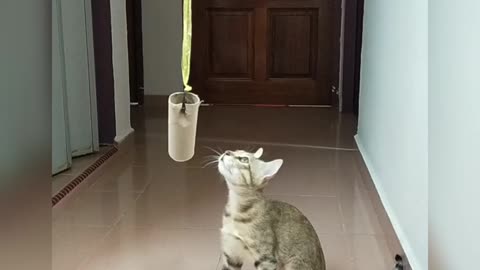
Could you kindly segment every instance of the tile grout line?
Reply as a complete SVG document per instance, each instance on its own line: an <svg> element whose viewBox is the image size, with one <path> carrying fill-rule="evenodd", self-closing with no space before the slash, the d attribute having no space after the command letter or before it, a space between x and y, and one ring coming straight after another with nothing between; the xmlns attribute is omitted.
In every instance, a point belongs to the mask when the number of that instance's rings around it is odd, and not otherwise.
<svg viewBox="0 0 480 270"><path fill-rule="evenodd" d="M122 217L123 217L124 213L122 213L118 219L118 220L113 223L112 225L108 226L106 226L108 229L104 236L101 239L96 246L91 252L92 253L85 256L85 257L80 263L77 268L77 269L81 269L81 267L88 265L89 261L94 258L96 251L100 249L101 245L104 244L107 239L113 232L116 227L120 222Z"/></svg>
<svg viewBox="0 0 480 270"><path fill-rule="evenodd" d="M277 146L281 147L304 148L311 149L328 150L345 151L354 152L358 152L359 150L355 148L334 147L324 146L308 145L300 144L280 143L276 143L260 141L248 141L236 140L209 138L198 138L197 141L200 142L214 142L229 143L253 145L260 145Z"/></svg>
<svg viewBox="0 0 480 270"><path fill-rule="evenodd" d="M253 145L264 145L284 147L302 148L331 150L344 151L359 152L358 148L338 147L329 146L313 145L304 144L284 143L280 143L261 141L252 141L229 139L216 138L212 138L198 137L196 142L212 142L229 143ZM160 138L166 139L168 137L162 134L162 135L151 135L147 137ZM141 146L146 146L146 143Z"/></svg>

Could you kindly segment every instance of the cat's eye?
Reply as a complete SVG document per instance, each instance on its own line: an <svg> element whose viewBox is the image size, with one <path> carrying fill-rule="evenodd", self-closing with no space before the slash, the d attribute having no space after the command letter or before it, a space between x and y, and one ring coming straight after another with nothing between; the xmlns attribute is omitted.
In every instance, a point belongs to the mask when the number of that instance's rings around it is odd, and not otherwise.
<svg viewBox="0 0 480 270"><path fill-rule="evenodd" d="M249 161L250 160L246 157L240 157L238 158L240 162L244 163L248 163Z"/></svg>

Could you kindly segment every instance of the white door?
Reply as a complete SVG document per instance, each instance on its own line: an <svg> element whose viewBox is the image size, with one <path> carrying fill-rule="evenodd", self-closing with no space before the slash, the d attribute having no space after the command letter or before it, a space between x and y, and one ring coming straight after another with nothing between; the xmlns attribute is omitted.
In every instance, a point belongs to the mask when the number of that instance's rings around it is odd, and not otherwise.
<svg viewBox="0 0 480 270"><path fill-rule="evenodd" d="M63 30L63 39L65 62L66 94L68 111L70 142L70 146L73 156L79 156L94 152L99 150L96 102L95 75L94 62L92 21L90 0L60 0L61 6L61 19Z"/></svg>
<svg viewBox="0 0 480 270"><path fill-rule="evenodd" d="M65 170L71 166L72 158L69 139L68 118L66 107L66 90L64 66L65 65L63 53L62 36L62 29L60 21L59 4L59 0L54 0L52 4L52 173L55 174Z"/></svg>

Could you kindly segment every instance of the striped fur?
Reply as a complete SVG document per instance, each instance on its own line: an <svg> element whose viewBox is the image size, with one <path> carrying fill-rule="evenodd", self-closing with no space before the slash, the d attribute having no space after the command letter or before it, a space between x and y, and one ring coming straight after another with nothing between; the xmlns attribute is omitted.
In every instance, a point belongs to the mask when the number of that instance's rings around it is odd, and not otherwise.
<svg viewBox="0 0 480 270"><path fill-rule="evenodd" d="M222 230L223 270L239 270L249 256L253 259L256 269L263 270L325 270L325 262L323 252L318 238L313 227L306 217L295 207L285 203L267 199L263 194L263 189L277 172L283 164L282 160L267 162L260 160L263 150L259 149L256 153L250 153L243 151L226 151L219 159L219 171L224 177L229 190L228 202L225 208Z"/></svg>

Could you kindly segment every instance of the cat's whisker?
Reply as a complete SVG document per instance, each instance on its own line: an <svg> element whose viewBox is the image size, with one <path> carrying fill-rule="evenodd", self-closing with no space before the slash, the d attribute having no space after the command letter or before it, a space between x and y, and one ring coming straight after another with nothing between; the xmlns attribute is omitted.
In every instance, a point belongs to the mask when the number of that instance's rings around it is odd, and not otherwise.
<svg viewBox="0 0 480 270"><path fill-rule="evenodd" d="M207 155L209 156L205 156L204 159L217 159L221 156L217 155Z"/></svg>
<svg viewBox="0 0 480 270"><path fill-rule="evenodd" d="M220 157L220 156L215 155L212 155L204 157L204 162L206 165L204 166L207 166L207 164L212 164L216 162L218 162L218 161Z"/></svg>
<svg viewBox="0 0 480 270"><path fill-rule="evenodd" d="M207 168L207 167L216 163L218 163L218 160L214 160L212 161L211 161L204 165L202 168Z"/></svg>
<svg viewBox="0 0 480 270"><path fill-rule="evenodd" d="M203 165L210 164L217 162L218 164L218 160L208 160L204 162L203 161Z"/></svg>
<svg viewBox="0 0 480 270"><path fill-rule="evenodd" d="M218 146L217 145L217 149L220 153L224 153L225 151L220 148L222 147Z"/></svg>
<svg viewBox="0 0 480 270"><path fill-rule="evenodd" d="M216 154L220 156L221 155L221 151L218 151L213 148L208 146L203 146L206 148L210 150Z"/></svg>
<svg viewBox="0 0 480 270"><path fill-rule="evenodd" d="M206 162L217 161L220 157L221 156L211 155L213 156L208 156L204 157L204 160L202 161Z"/></svg>

